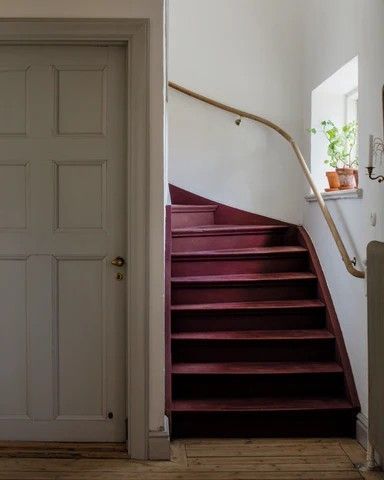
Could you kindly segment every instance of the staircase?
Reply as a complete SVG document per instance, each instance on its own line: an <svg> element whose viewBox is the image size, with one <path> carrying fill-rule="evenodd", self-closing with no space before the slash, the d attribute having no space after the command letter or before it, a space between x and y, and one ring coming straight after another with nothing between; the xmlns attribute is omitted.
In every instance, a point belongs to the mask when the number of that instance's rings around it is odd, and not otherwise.
<svg viewBox="0 0 384 480"><path fill-rule="evenodd" d="M350 436L355 434L355 419L359 406L348 358L334 308L313 246L303 228L244 212L208 200L171 186L172 202L168 245L170 262L167 333L167 408L173 437Z"/></svg>

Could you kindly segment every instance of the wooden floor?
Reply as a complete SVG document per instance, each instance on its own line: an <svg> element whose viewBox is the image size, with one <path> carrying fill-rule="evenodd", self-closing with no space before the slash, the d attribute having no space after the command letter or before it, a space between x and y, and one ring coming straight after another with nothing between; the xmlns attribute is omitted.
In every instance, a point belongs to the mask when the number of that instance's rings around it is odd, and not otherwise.
<svg viewBox="0 0 384 480"><path fill-rule="evenodd" d="M356 441L349 439L257 439L253 440L198 440L176 441L172 443L172 462L143 462L124 459L60 458L0 458L0 480L7 480L318 480L322 479L337 480L352 480L364 478L368 480L384 479L384 474L380 472L362 474L355 468L355 464L363 462L365 458L365 452ZM0 449L0 456L6 453Z"/></svg>

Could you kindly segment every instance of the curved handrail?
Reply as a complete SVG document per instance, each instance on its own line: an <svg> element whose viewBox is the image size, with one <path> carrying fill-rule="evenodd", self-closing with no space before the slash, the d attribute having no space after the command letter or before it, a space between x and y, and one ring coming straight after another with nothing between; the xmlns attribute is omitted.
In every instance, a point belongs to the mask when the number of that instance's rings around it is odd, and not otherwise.
<svg viewBox="0 0 384 480"><path fill-rule="evenodd" d="M365 272L357 269L354 265L354 261L349 258L347 250L342 240L335 223L326 205L322 196L316 186L300 149L293 138L283 129L274 123L264 118L224 104L197 93L179 85L173 82L168 82L168 86L184 94L228 112L235 114L241 117L249 119L265 125L274 130L289 142L297 158L306 178L312 189L325 219L340 253L343 261L348 272L352 275L359 278L365 278Z"/></svg>

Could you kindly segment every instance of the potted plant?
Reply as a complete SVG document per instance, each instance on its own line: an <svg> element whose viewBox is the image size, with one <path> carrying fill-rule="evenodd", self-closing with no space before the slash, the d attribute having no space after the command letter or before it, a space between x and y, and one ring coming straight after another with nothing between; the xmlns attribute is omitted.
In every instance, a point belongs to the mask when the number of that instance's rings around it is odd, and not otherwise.
<svg viewBox="0 0 384 480"><path fill-rule="evenodd" d="M356 188L358 183L358 176L357 172L358 160L356 152L357 130L357 122L353 121L338 127L330 120L323 120L321 123L321 128L328 141L328 147L327 151L328 157L324 163L334 168L332 172L326 172L330 188L325 191L340 189L342 190ZM313 134L318 133L314 127L309 130Z"/></svg>

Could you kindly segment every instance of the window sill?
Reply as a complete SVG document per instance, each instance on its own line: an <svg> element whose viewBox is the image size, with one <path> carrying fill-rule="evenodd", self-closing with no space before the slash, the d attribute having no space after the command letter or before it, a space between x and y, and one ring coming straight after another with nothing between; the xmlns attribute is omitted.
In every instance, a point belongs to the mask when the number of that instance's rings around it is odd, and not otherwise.
<svg viewBox="0 0 384 480"><path fill-rule="evenodd" d="M324 192L321 194L325 202L326 201L334 200L357 199L361 199L363 196L363 189L352 189L354 190L349 190L330 192ZM317 202L316 196L312 193L305 195L306 202Z"/></svg>

